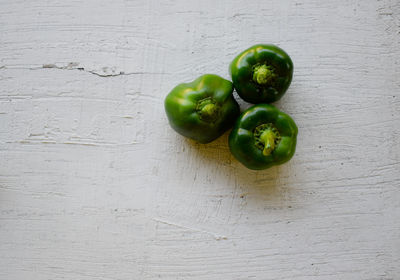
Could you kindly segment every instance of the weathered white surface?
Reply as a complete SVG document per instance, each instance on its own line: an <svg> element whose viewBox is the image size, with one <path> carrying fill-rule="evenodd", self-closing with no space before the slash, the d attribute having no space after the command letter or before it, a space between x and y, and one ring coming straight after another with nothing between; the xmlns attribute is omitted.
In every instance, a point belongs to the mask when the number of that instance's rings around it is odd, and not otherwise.
<svg viewBox="0 0 400 280"><path fill-rule="evenodd" d="M0 9L0 279L336 279L400 280L400 19L400 2L396 0L366 1L229 1L171 1L57 1L1 0ZM247 170L231 157L227 146L227 135L208 145L199 145L178 136L168 126L163 107L163 98L175 84L192 80L202 73L215 73L228 78L228 64L239 51L259 42L278 44L291 55L295 66L295 76L289 91L276 105L293 116L299 127L298 149L294 158L286 165L261 172Z"/></svg>

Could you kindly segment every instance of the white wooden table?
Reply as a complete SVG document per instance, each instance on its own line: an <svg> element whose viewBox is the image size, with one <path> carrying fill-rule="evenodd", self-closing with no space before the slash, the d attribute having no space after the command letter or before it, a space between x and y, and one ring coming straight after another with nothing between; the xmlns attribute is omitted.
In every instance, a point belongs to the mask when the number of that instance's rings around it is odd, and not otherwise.
<svg viewBox="0 0 400 280"><path fill-rule="evenodd" d="M234 1L226 0L58 1L0 0L0 279L116 279L274 279L278 280L341 279L400 280L400 6L399 0L331 1ZM227 134L209 145L201 145L182 138L169 127L163 108L164 97L178 83L189 81L204 73L214 73L229 79L228 65L237 53L256 43L271 43L279 45L289 53L295 65L294 79L288 92L276 105L295 119L300 130L295 157L287 164L260 172L247 170L231 156L227 144Z"/></svg>

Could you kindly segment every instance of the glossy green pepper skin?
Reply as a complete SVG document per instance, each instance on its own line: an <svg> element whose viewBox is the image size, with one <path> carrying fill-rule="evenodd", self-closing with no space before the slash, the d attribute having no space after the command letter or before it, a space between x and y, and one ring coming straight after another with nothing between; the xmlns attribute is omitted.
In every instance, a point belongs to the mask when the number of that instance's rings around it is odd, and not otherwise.
<svg viewBox="0 0 400 280"><path fill-rule="evenodd" d="M292 118L288 115L280 111L274 106L266 104L259 104L251 107L242 113L231 132L229 138L229 146L232 153L236 159L249 169L259 170L268 168L272 166L284 163L291 159L295 152L298 129Z"/></svg>
<svg viewBox="0 0 400 280"><path fill-rule="evenodd" d="M232 127L240 112L239 106L232 94L233 90L233 86L231 82L213 74L206 74L189 83L183 83L176 86L167 96L165 100L165 110L171 126L175 131L184 136L202 143L208 143L214 140L220 136L226 131Z"/></svg>
<svg viewBox="0 0 400 280"><path fill-rule="evenodd" d="M230 71L233 83L236 90L240 97L247 102L255 104L262 103L270 103L279 100L285 93L291 82L293 74L293 64L291 59L285 51L274 45L266 45L260 44L251 47L238 55L230 64Z"/></svg>

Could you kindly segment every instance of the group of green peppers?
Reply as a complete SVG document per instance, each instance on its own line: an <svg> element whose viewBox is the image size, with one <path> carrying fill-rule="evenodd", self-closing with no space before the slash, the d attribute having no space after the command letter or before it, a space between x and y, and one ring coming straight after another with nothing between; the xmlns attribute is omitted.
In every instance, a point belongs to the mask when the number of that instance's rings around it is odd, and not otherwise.
<svg viewBox="0 0 400 280"><path fill-rule="evenodd" d="M216 75L208 74L201 76L192 82L180 84L173 89L167 96L165 100L165 110L171 126L177 133L202 143L208 143L216 139L229 129L233 127L229 137L229 144L230 150L236 159L249 169L260 170L286 162L291 159L295 151L298 129L292 118L268 103L279 100L284 94L290 85L293 74L293 64L288 54L279 47L272 45L259 44L251 47L238 55L230 65L230 72L233 83ZM242 99L250 103L256 104L240 114L240 109L232 93L234 89Z"/></svg>

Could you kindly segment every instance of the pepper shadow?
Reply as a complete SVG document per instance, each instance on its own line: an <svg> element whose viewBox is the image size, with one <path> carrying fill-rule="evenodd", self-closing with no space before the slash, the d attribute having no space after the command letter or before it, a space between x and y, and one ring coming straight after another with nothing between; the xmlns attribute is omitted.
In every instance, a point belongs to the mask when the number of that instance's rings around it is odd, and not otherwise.
<svg viewBox="0 0 400 280"><path fill-rule="evenodd" d="M286 207L284 202L290 193L290 187L282 181L282 177L287 178L289 170L280 166L276 166L263 170L251 170L245 167L233 157L229 149L228 142L229 131L211 143L206 144L202 144L190 139L185 139L186 144L190 150L194 159L206 164L210 171L217 170L217 172L213 172L213 176L219 176L217 182L228 182L228 186L234 190L234 194L242 198L246 198L246 203L265 201L269 201L280 204L281 207Z"/></svg>

